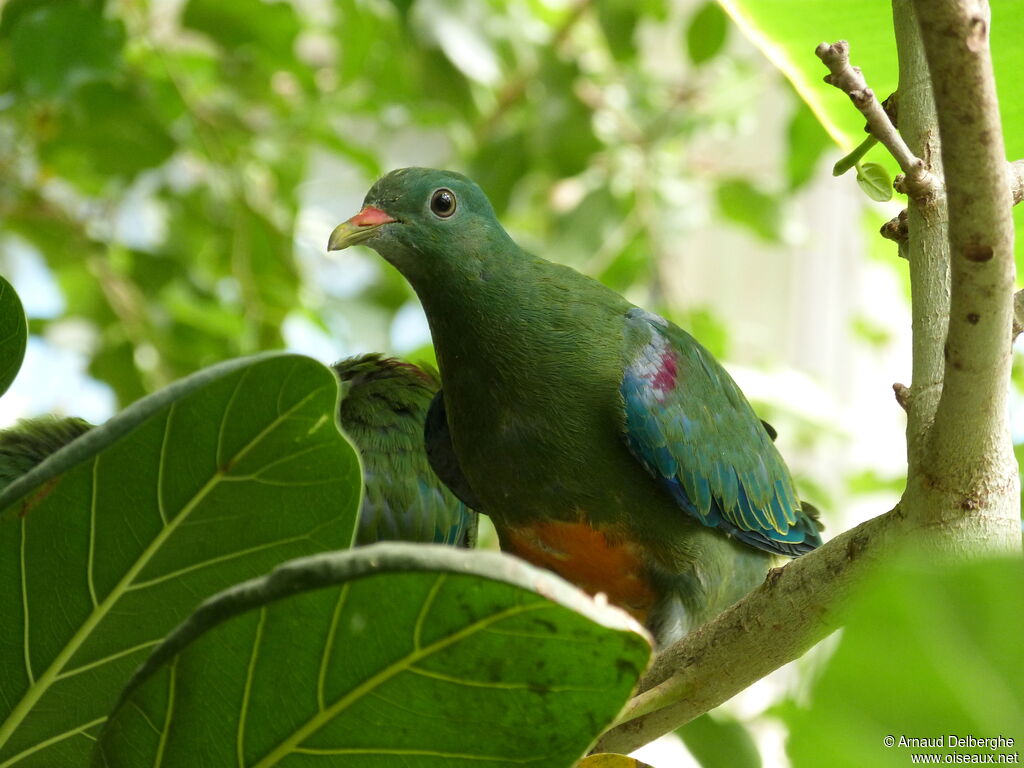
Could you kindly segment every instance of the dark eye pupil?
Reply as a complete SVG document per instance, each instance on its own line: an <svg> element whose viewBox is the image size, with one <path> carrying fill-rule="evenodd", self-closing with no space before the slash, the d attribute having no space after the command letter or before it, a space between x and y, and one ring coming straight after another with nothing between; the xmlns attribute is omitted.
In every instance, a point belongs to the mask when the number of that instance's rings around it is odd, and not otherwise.
<svg viewBox="0 0 1024 768"><path fill-rule="evenodd" d="M450 216L454 212L456 205L454 194L449 190L443 189L435 192L431 201L431 209L436 215L444 217Z"/></svg>

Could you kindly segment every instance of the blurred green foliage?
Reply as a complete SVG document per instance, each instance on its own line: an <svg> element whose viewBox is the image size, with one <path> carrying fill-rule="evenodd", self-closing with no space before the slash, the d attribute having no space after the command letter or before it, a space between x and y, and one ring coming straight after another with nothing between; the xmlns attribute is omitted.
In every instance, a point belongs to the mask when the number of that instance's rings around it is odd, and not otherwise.
<svg viewBox="0 0 1024 768"><path fill-rule="evenodd" d="M890 563L861 589L837 649L811 690L809 707L788 706L784 711L790 734L787 750L795 768L830 766L905 766L911 764L911 753L958 755L958 762L983 762L972 755L993 755L993 762L1005 762L1002 752L1018 763L1024 731L1024 677L1020 649L1024 639L1024 616L1017 607L1024 587L1024 568L1019 560L961 563ZM1014 746L998 748L950 745L949 735L980 739L1000 736L1014 739ZM900 737L941 740L939 747L914 748L899 745ZM891 745L884 740L890 735L896 742Z"/></svg>
<svg viewBox="0 0 1024 768"><path fill-rule="evenodd" d="M86 0L10 0L0 16L0 141L0 265L10 269L10 244L28 245L41 255L60 289L64 308L54 317L31 317L33 332L45 336L53 325L73 317L95 331L89 373L112 387L121 406L211 362L284 345L283 326L293 317L353 350L368 347L367 322L387 329L413 296L391 268L354 257L324 281L323 244L310 240L309 211L344 219L373 179L396 164L427 163L464 169L485 187L504 221L523 239L642 301L663 302L657 262L669 236L652 225L675 208L680 186L717 188L721 216L767 240L778 241L784 197L806 182L827 140L804 106L794 109L788 179L774 188L687 162L685 148L702 136L736 130L746 108L744 96L764 80L764 71L729 53L728 20L716 3L620 2L528 3L346 0L301 3L240 0L188 0L183 4ZM682 322L715 327L710 346L726 348L726 327L700 306L672 314Z"/></svg>
<svg viewBox="0 0 1024 768"><path fill-rule="evenodd" d="M727 219L746 227L762 239L770 242L779 240L781 235L781 213L778 199L774 196L766 193L744 179L726 179L717 187L717 200L721 214Z"/></svg>
<svg viewBox="0 0 1024 768"><path fill-rule="evenodd" d="M740 722L727 716L715 713L702 715L675 731L692 755L703 768L762 768L762 759L752 736Z"/></svg>
<svg viewBox="0 0 1024 768"><path fill-rule="evenodd" d="M695 64L701 64L715 57L721 50L726 41L728 29L728 21L724 12L716 2L709 0L693 15L687 28L686 41L690 60Z"/></svg>

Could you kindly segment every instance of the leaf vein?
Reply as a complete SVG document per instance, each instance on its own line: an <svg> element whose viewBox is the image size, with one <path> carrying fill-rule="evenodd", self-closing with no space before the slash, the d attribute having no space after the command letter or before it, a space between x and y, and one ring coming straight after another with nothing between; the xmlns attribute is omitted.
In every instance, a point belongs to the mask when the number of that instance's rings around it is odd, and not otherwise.
<svg viewBox="0 0 1024 768"><path fill-rule="evenodd" d="M292 376L299 368L299 364L297 360L281 381L276 402L276 410L279 415L282 411L283 404L282 402L283 396L286 390Z"/></svg>
<svg viewBox="0 0 1024 768"><path fill-rule="evenodd" d="M166 456L171 427L177 403L173 402L170 407L165 421L160 453L158 461L157 494L157 503L159 515L165 527L168 522L165 505L164 488L164 475L166 464Z"/></svg>
<svg viewBox="0 0 1024 768"><path fill-rule="evenodd" d="M154 756L153 768L161 768L168 735L173 717L173 713L176 701L176 674L178 659L176 657L170 666L169 673L168 690L165 716L163 726L161 730L156 753Z"/></svg>
<svg viewBox="0 0 1024 768"><path fill-rule="evenodd" d="M54 678L54 683L76 675L144 649L152 647L161 643L163 638L159 638L151 641L144 642L130 648L124 649L104 657L63 672L59 674Z"/></svg>
<svg viewBox="0 0 1024 768"><path fill-rule="evenodd" d="M236 736L236 747L238 768L246 768L244 748L245 744L245 730L248 711L252 690L255 666L258 658L263 631L267 616L267 607L261 607L250 656L239 714L239 719Z"/></svg>
<svg viewBox="0 0 1024 768"><path fill-rule="evenodd" d="M310 446L299 451L285 455L265 465L252 473L252 476L258 476L279 465L289 462L313 452L322 450L331 446L327 443L321 443L316 445Z"/></svg>
<svg viewBox="0 0 1024 768"><path fill-rule="evenodd" d="M90 503L89 532L87 562L87 580L91 603L95 611L98 604L94 580L94 569L96 526L96 518L98 487L98 472L100 461L100 455L96 455L93 461L92 474L92 483Z"/></svg>
<svg viewBox="0 0 1024 768"><path fill-rule="evenodd" d="M30 686L35 684L35 679L32 667L30 645L30 619L27 589L27 571L25 557L25 549L27 517L22 517L20 521L20 565L23 618L23 627L24 661Z"/></svg>
<svg viewBox="0 0 1024 768"><path fill-rule="evenodd" d="M406 671L425 677L462 686L484 688L491 688L501 690L531 690L556 693L565 692L584 692L597 693L607 689L597 687L554 685L549 686L537 683L525 682L503 682L474 680L452 676L413 666L410 666Z"/></svg>
<svg viewBox="0 0 1024 768"><path fill-rule="evenodd" d="M282 546L304 540L309 539L309 534L303 534L272 542L268 542L242 550L238 550L205 560L194 563L176 570L146 580L133 583L125 589L125 593L145 589L187 574L196 570L225 562L276 547Z"/></svg>
<svg viewBox="0 0 1024 768"><path fill-rule="evenodd" d="M263 757L253 768L268 768L275 765L298 747L304 739L316 732L325 724L358 700L421 659L427 657L500 621L535 610L555 608L553 604L541 601L525 605L519 604L478 620L459 630L397 660L363 682L322 712L316 714Z"/></svg>
<svg viewBox="0 0 1024 768"><path fill-rule="evenodd" d="M446 574L441 573L433 583L426 597L415 622L413 636L413 646L416 651L421 650L421 640L423 624L430 609L438 593L446 578Z"/></svg>
<svg viewBox="0 0 1024 768"><path fill-rule="evenodd" d="M224 467L224 462L222 458L225 427L229 419L236 398L251 368L246 368L239 377L224 409L218 427L218 434L216 452L215 454L217 466Z"/></svg>
<svg viewBox="0 0 1024 768"><path fill-rule="evenodd" d="M0 764L0 768L8 768L33 754L54 744L77 735L88 729L104 722L107 718L105 716L96 719L72 729L53 736L49 738L37 743L17 754Z"/></svg>
<svg viewBox="0 0 1024 768"><path fill-rule="evenodd" d="M159 736L161 732L159 728L154 724L149 716L145 711L138 703L131 699L129 699L127 704L135 709L146 723L148 724L153 731L155 733Z"/></svg>
<svg viewBox="0 0 1024 768"><path fill-rule="evenodd" d="M339 595L336 601L318 672L317 695L318 709L322 712L325 708L324 689L328 662L333 650L338 622L350 588L350 583L346 582L339 591Z"/></svg>
<svg viewBox="0 0 1024 768"><path fill-rule="evenodd" d="M504 764L510 763L517 764L525 764L550 759L549 755L521 758L513 758L506 756L481 755L469 753L456 753L433 750L407 749L385 748L320 748L300 747L293 750L297 753L313 755L383 755L406 756L421 756L478 761L492 761Z"/></svg>

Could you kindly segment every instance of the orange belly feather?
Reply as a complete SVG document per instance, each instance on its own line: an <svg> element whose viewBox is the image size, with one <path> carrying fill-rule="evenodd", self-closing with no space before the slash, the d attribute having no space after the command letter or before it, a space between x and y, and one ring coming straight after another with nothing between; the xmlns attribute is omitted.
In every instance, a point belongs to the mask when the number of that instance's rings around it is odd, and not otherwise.
<svg viewBox="0 0 1024 768"><path fill-rule="evenodd" d="M638 546L626 540L609 539L606 534L583 522L538 521L526 526L502 527L499 531L502 549L518 556L534 565L551 570L590 594L604 593L609 601L628 612L642 624L657 597L644 574L643 563Z"/></svg>

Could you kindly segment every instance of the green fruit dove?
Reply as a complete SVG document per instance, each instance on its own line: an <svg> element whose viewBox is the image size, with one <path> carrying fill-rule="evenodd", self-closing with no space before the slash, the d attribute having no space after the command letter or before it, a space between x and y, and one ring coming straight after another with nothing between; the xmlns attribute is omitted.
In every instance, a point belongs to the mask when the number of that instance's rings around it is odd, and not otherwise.
<svg viewBox="0 0 1024 768"><path fill-rule="evenodd" d="M82 419L74 417L60 417L49 415L36 418L19 420L16 425L0 431L0 491L61 448L89 430L93 425Z"/></svg>
<svg viewBox="0 0 1024 768"><path fill-rule="evenodd" d="M364 495L356 538L356 545L395 540L471 547L475 543L477 515L458 499L438 480L428 462L424 441L424 425L431 402L439 387L436 374L406 362L372 353L343 360L332 366L341 380L343 396L339 406L339 422L361 455L364 473Z"/></svg>
<svg viewBox="0 0 1024 768"><path fill-rule="evenodd" d="M816 513L797 499L793 481L768 432L728 373L694 338L666 320L633 305L594 279L525 252L505 233L481 188L459 173L409 167L386 175L371 188L360 212L331 232L330 251L364 242L396 267L412 285L425 309L437 354L443 390L428 419L426 442L436 471L458 495L492 517L503 549L557 573L592 594L601 593L647 625L661 645L672 641L720 612L759 583L779 556L800 556L821 544Z"/></svg>

